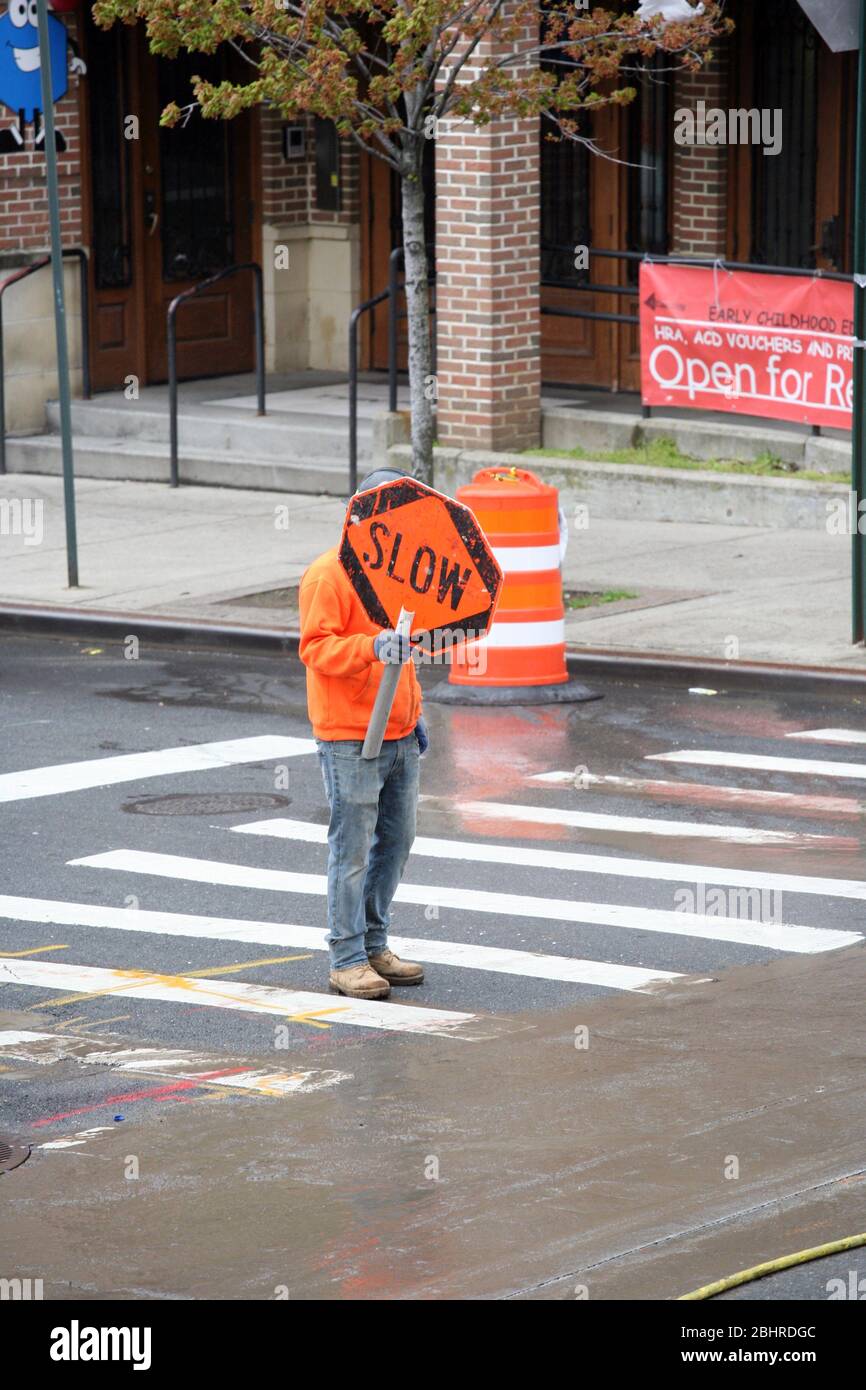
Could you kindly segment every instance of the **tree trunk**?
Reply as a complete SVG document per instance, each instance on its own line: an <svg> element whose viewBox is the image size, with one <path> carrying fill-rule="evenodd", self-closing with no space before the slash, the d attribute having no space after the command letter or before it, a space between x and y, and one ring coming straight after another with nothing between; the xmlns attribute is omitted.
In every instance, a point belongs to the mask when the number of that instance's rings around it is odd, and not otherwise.
<svg viewBox="0 0 866 1390"><path fill-rule="evenodd" d="M433 484L434 407L436 396L436 383L432 371L427 254L425 244L424 195L421 167L421 141L406 153L406 171L402 177L402 211L406 299L408 330L408 355L411 419L412 472L420 480Z"/></svg>

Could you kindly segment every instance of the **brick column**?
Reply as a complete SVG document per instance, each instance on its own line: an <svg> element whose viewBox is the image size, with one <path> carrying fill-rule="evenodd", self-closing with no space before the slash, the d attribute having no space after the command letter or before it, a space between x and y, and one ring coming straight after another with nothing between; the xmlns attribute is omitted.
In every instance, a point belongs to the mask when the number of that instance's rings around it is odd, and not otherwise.
<svg viewBox="0 0 866 1390"><path fill-rule="evenodd" d="M671 249L673 254L700 257L725 257L727 250L727 220L729 147L696 144L692 146L675 145L673 161L673 232ZM717 55L711 64L697 72L679 71L675 78L675 110L686 109L697 114L699 101L703 100L708 108L728 108L730 104L727 67L724 56Z"/></svg>
<svg viewBox="0 0 866 1390"><path fill-rule="evenodd" d="M464 120L440 121L436 146L436 214L438 437L441 443L464 448L510 450L538 445L540 424L539 233L540 223L540 160L538 119L501 119L479 128Z"/></svg>

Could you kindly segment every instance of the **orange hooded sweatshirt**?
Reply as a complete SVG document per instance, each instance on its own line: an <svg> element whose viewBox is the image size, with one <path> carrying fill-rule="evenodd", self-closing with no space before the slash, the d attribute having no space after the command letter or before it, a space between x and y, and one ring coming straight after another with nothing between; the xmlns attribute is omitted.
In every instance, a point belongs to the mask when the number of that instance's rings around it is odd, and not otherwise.
<svg viewBox="0 0 866 1390"><path fill-rule="evenodd" d="M299 594L301 629L299 656L306 667L308 711L315 736L323 740L363 740L384 667L375 657L373 643L380 630L367 616L344 571L334 547L313 562L302 577ZM387 740L403 738L413 731L421 713L421 691L414 665L410 660L402 670L385 736Z"/></svg>

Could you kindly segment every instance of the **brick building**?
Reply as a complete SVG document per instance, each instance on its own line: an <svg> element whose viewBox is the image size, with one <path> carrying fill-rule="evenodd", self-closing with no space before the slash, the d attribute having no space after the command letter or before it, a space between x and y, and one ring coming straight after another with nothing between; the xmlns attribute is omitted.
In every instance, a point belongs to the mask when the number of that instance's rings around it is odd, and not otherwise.
<svg viewBox="0 0 866 1390"><path fill-rule="evenodd" d="M729 0L737 34L718 46L717 61L699 74L649 75L632 107L599 112L590 133L612 159L592 157L583 146L548 141L536 121L501 121L483 129L443 121L428 158L429 236L436 246L439 440L469 447L520 447L537 443L540 383L636 390L639 365L637 329L604 316L634 312L637 262L622 253L668 253L805 267L850 268L855 56L830 54L794 0ZM88 72L72 76L55 116L66 146L59 160L64 241L87 254L90 296L90 370L96 391L159 382L167 375L165 308L176 294L229 263L256 260L263 266L268 369L346 369L348 319L355 305L386 287L389 250L400 240L399 191L390 169L337 139L329 123L311 119L289 125L265 109L226 124L193 119L175 130L159 130L158 113L171 100L186 101L190 75L232 72L230 55L157 60L147 50L141 27L99 31L77 0L54 0ZM50 277L45 269L11 287L4 297L7 428L22 432L42 429L45 403L56 391ZM249 370L255 360L249 283L239 275L182 310L178 367L186 379ZM0 108L0 279L37 259L48 240L44 160L28 129L23 148L2 145L2 132L18 124L12 113ZM677 145L674 113L703 101L709 106L781 109L785 137L779 154L768 158L758 146ZM364 320L362 366L383 370L388 362L387 315L382 307ZM80 304L75 264L67 268L71 356L80 388ZM583 245L592 252L588 270L575 253Z"/></svg>

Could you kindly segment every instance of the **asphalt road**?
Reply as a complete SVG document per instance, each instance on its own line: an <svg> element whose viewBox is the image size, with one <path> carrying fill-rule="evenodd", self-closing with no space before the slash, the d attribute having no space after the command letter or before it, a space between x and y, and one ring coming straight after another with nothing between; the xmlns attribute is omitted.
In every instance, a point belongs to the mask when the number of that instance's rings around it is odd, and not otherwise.
<svg viewBox="0 0 866 1390"><path fill-rule="evenodd" d="M409 861L407 900L395 904L393 932L416 942L427 972L421 989L395 991L377 1018L340 1019L347 1002L329 994L323 946L326 800L306 718L303 673L296 659L152 649L129 661L118 644L4 636L0 661L0 803L4 850L0 873L0 1065L3 1069L0 1132L34 1142L88 1145L88 1132L158 1118L170 1126L179 1101L208 1103L221 1085L231 1106L265 1104L281 1087L340 1092L340 1048L351 1054L353 1076L367 1055L426 1048L426 1030L452 1037L489 1035L514 1020L667 985L670 976L702 981L797 954L810 963L863 939L863 860L864 712L837 698L597 684L602 700L572 707L489 709L427 705L432 748L422 764L421 851ZM182 750L228 742L203 769L180 766ZM119 760L134 753L162 757L136 766ZM801 1296L823 1298L823 1275Z"/></svg>

